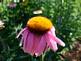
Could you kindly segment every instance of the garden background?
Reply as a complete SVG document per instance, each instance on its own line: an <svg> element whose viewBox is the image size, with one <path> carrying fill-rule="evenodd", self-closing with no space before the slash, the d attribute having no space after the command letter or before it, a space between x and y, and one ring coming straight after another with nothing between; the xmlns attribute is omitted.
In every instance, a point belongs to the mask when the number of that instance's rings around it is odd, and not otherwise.
<svg viewBox="0 0 81 61"><path fill-rule="evenodd" d="M81 61L81 0L0 0L0 22L1 20L4 24L4 25L0 27L0 61L73 61L73 60L77 61ZM28 54L24 53L20 47L19 46L19 40L21 39L16 39L16 36L22 28L24 28L29 18L36 16L38 16L39 15L44 16L52 20L52 22L56 29L56 35L65 42L66 46L64 47L59 46L59 50L56 52L52 52L54 51L49 50L41 56L39 57L35 57L31 56ZM40 14L34 14L33 12L39 10L37 11L42 11L42 13ZM78 53L78 55L76 51L80 52ZM74 55L76 56L78 57L74 57ZM78 48L80 49L77 49Z"/></svg>

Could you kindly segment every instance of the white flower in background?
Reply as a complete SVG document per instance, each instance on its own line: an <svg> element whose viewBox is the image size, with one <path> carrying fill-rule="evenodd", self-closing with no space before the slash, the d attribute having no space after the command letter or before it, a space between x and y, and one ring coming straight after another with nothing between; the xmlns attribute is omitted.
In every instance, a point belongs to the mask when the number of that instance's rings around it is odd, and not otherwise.
<svg viewBox="0 0 81 61"><path fill-rule="evenodd" d="M3 22L0 20L0 30L4 28L5 27Z"/></svg>

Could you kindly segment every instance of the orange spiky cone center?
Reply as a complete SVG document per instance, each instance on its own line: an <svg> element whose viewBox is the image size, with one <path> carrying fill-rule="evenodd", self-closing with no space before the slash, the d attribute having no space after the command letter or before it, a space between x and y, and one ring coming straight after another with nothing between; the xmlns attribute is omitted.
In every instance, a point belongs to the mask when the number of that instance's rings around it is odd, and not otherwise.
<svg viewBox="0 0 81 61"><path fill-rule="evenodd" d="M30 19L29 20L27 23L28 28L32 31L42 32L46 32L46 31L50 30L51 26L52 28L52 23L48 18L40 16L35 16L37 17L34 17Z"/></svg>

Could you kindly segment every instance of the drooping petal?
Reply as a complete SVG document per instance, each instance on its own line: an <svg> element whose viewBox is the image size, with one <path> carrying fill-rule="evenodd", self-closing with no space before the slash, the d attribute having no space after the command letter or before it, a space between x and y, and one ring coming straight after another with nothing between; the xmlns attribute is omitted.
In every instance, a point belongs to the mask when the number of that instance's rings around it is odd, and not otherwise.
<svg viewBox="0 0 81 61"><path fill-rule="evenodd" d="M46 47L46 41L44 35L41 37L41 39L35 51L35 55L38 56L40 56L42 54Z"/></svg>
<svg viewBox="0 0 81 61"><path fill-rule="evenodd" d="M64 47L65 45L65 43L60 39L56 37L54 37L55 41L60 45Z"/></svg>
<svg viewBox="0 0 81 61"><path fill-rule="evenodd" d="M21 38L19 46L23 46L23 44L26 40L28 34L28 30L26 26L25 28L20 31L16 38L17 38L21 35L22 35Z"/></svg>
<svg viewBox="0 0 81 61"><path fill-rule="evenodd" d="M55 41L60 45L64 47L65 45L65 43L57 37L56 36L54 31L49 31L48 33L54 41Z"/></svg>
<svg viewBox="0 0 81 61"><path fill-rule="evenodd" d="M27 41L28 33L29 35L29 30L27 29L23 31L22 36L24 42Z"/></svg>
<svg viewBox="0 0 81 61"><path fill-rule="evenodd" d="M33 55L33 51L32 53L33 47L32 49L34 42L34 35L30 32L29 31L27 38L26 36L26 40L24 42L23 48L24 52L28 53L32 55Z"/></svg>
<svg viewBox="0 0 81 61"><path fill-rule="evenodd" d="M24 31L28 28L27 27L23 29L22 29L16 37L17 39L23 32Z"/></svg>
<svg viewBox="0 0 81 61"><path fill-rule="evenodd" d="M53 36L57 36L55 34L55 29L52 25L52 27L50 31L53 35Z"/></svg>
<svg viewBox="0 0 81 61"><path fill-rule="evenodd" d="M56 41L53 40L51 36L47 33L46 36L46 40L48 45L53 51L57 51L58 49Z"/></svg>
<svg viewBox="0 0 81 61"><path fill-rule="evenodd" d="M34 34L32 35L34 35L33 40L34 41L33 44L32 50L32 54L35 54L35 51L39 44L41 37L41 36Z"/></svg>
<svg viewBox="0 0 81 61"><path fill-rule="evenodd" d="M22 34L20 35L22 35L21 38L20 45L22 45L22 49L26 48L24 46L27 41L28 35L28 30L26 30L28 29L24 30Z"/></svg>

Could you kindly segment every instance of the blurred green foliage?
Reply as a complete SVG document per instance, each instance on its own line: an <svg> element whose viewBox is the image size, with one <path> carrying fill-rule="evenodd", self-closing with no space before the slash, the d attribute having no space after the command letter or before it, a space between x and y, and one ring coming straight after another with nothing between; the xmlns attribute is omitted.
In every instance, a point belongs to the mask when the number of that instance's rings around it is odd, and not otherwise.
<svg viewBox="0 0 81 61"><path fill-rule="evenodd" d="M72 49L72 43L75 42L76 38L80 37L81 35L81 8L80 10L81 6L81 1L79 0L0 0L3 2L0 2L0 20L2 20L5 24L5 28L1 30L0 31L0 61L62 61L61 58L63 53ZM24 28L28 19L34 16L38 16L36 15L41 15L47 17L52 20L53 23L56 29L56 33L59 38L63 40L66 44L66 46L64 48L59 46L59 50L58 51L54 53L54 52L49 50L49 51L43 54L42 56L38 57L33 57L28 54L25 54L21 49L19 46L19 42L20 38L19 40L17 39L16 38L17 33L23 28ZM33 10L34 11L37 10L41 10L44 12L41 14L33 14ZM10 3L13 3L17 5L14 7L10 7ZM63 60L66 61L66 59Z"/></svg>

